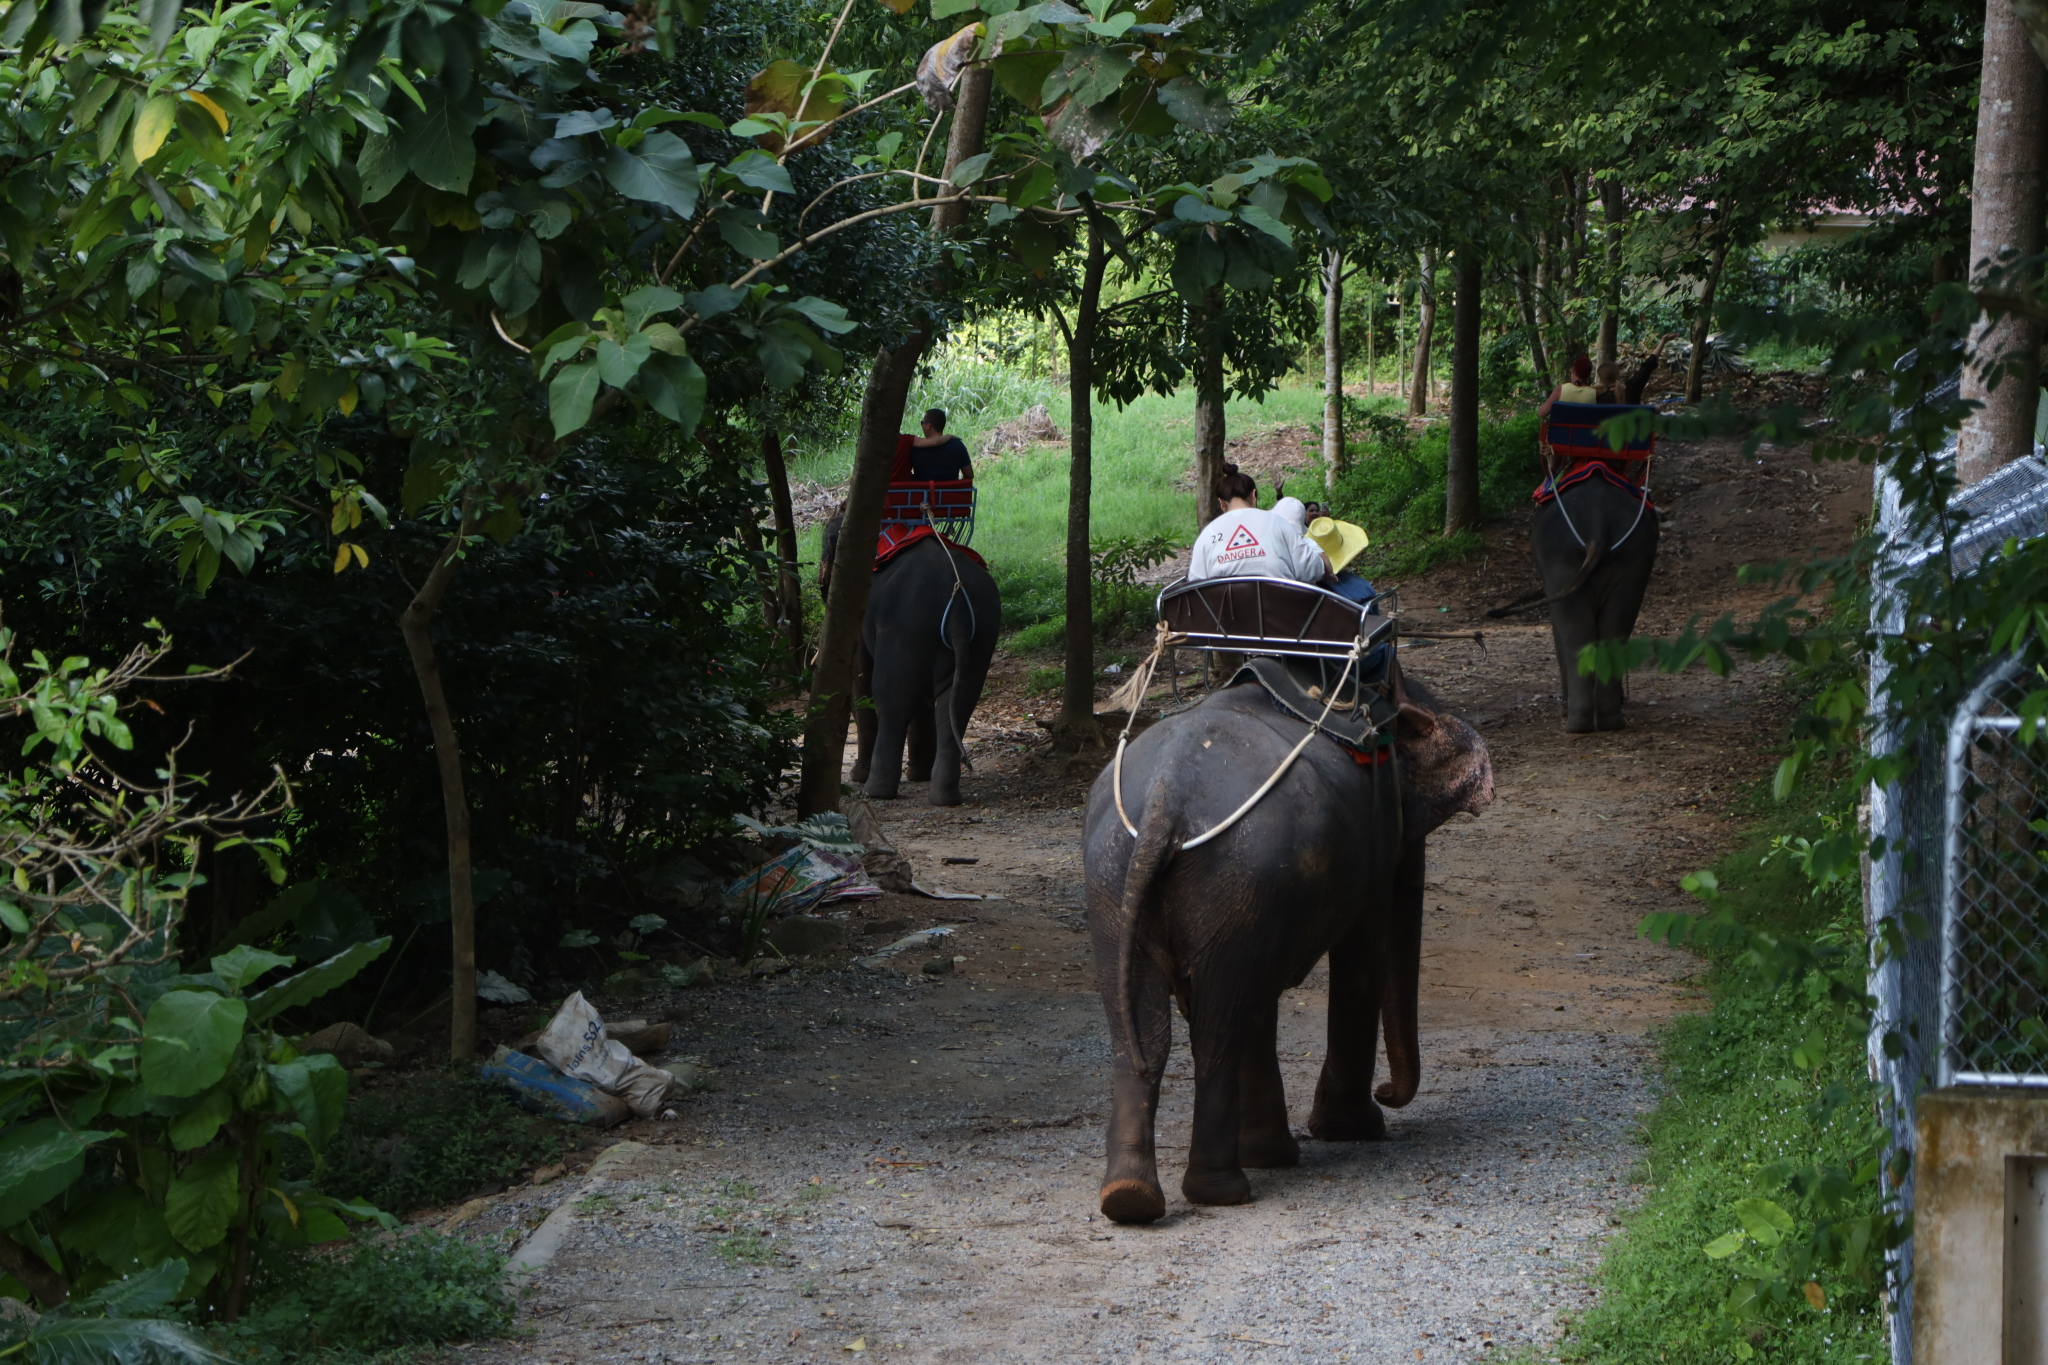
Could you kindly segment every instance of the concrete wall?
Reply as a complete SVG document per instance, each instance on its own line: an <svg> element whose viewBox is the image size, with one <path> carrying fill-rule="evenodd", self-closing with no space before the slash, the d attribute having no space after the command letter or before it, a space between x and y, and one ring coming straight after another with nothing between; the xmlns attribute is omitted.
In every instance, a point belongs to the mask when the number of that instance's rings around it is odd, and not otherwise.
<svg viewBox="0 0 2048 1365"><path fill-rule="evenodd" d="M2048 1365L2048 1091L1954 1087L1925 1094L1918 1101L1914 1241L1913 1357L1916 1365Z"/></svg>

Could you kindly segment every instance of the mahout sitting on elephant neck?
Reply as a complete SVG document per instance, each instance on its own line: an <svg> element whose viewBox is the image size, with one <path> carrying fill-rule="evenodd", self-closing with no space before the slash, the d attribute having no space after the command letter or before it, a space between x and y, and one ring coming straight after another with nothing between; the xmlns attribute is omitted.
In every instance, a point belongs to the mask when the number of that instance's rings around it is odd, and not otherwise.
<svg viewBox="0 0 2048 1365"><path fill-rule="evenodd" d="M1154 1119L1170 1041L1169 1000L1177 1001L1188 1022L1195 1076L1195 1113L1183 1193L1196 1204L1233 1204L1251 1197L1244 1170L1298 1162L1275 1050L1278 1000L1327 953L1330 959L1330 1047L1307 1126L1318 1140L1359 1140L1384 1136L1380 1104L1405 1105L1420 1084L1416 1016L1426 835L1460 810L1476 813L1494 798L1491 768L1483 739L1412 686L1393 689L1395 761L1361 766L1340 744L1310 744L1263 800L1208 845L1183 850L1183 840L1220 822L1241 800L1248 783L1273 770L1310 729L1261 687L1233 686L1157 723L1130 745L1124 766L1125 795L1138 837L1126 833L1104 772L1092 789L1085 823L1088 918L1113 1051L1113 1106L1100 1207L1113 1221L1150 1222L1165 1213L1154 1148ZM1392 1078L1373 1088L1374 1055L1383 1018Z"/></svg>

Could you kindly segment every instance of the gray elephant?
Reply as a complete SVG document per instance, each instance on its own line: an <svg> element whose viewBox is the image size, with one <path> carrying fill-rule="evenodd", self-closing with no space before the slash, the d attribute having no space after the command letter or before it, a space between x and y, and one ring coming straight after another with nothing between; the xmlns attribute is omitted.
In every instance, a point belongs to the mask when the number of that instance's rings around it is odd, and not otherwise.
<svg viewBox="0 0 2048 1365"><path fill-rule="evenodd" d="M872 799L896 799L905 771L906 745L910 781L929 780L929 802L937 806L959 805L964 733L984 686L1001 621L1001 598L992 576L977 557L928 535L895 552L876 573L863 620L854 713L858 748L851 776ZM836 517L827 525L821 559L829 567L835 550L839 523Z"/></svg>
<svg viewBox="0 0 2048 1365"><path fill-rule="evenodd" d="M1544 589L1540 603L1512 604L1486 613L1496 619L1540 604L1548 607L1559 666L1566 730L1572 734L1625 728L1621 677L1604 680L1578 672L1578 658L1586 644L1627 639L1632 633L1655 561L1660 537L1657 513L1639 494L1597 475L1570 485L1538 508L1531 530L1531 549Z"/></svg>
<svg viewBox="0 0 2048 1365"><path fill-rule="evenodd" d="M1392 759L1370 763L1322 737L1312 741L1274 788L1223 834L1190 850L1181 844L1218 824L1267 779L1308 730L1254 683L1230 687L1145 731L1123 756L1120 790L1135 838L1120 819L1111 772L1095 782L1086 815L1086 885L1094 954L1113 1050L1113 1097L1100 1208L1113 1221L1144 1224L1166 1211L1154 1151L1154 1118L1171 1036L1169 1000L1177 1001L1187 1022L1194 1067L1194 1121L1182 1193L1195 1204L1237 1204L1251 1197L1245 1168L1285 1167L1298 1162L1276 1051L1278 999L1329 954L1328 1050L1307 1127L1313 1138L1334 1141L1378 1139L1386 1132L1380 1105L1405 1106L1420 1085L1417 1009L1426 836L1458 810L1477 812L1493 799L1492 771L1484 742L1468 726L1399 687ZM1391 1079L1373 1089L1376 1040L1383 1019Z"/></svg>

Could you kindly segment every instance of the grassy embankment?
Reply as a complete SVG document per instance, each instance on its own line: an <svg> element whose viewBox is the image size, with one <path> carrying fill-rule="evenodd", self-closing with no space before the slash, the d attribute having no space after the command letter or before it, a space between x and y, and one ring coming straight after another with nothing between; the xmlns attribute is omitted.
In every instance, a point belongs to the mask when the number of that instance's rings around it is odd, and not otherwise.
<svg viewBox="0 0 2048 1365"><path fill-rule="evenodd" d="M1807 1107L1832 1085L1855 1090L1864 1083L1863 1037L1857 1016L1805 987L1775 987L1757 969L1712 960L1698 981L1708 991L1709 1009L1675 1020L1658 1036L1664 1096L1644 1125L1645 1152L1639 1174L1652 1188L1642 1205L1628 1215L1597 1276L1601 1300L1571 1334L1564 1359L1608 1365L1719 1365L1745 1356L1796 1365L1884 1359L1883 1319L1871 1288L1829 1283L1826 1312L1800 1307L1788 1317L1737 1323L1722 1310L1736 1278L1729 1262L1710 1260L1701 1248L1739 1225L1732 1207L1746 1197L1793 1203L1766 1170L1781 1161L1848 1165L1868 1147L1874 1120L1868 1105L1848 1104L1818 1122ZM1811 939L1833 931L1860 942L1860 924L1851 893L1819 901L1790 855L1771 856L1770 828L1815 838L1820 819L1775 807L1745 842L1711 868L1735 916L1747 925ZM1812 1231L1803 1218L1792 1236L1803 1239Z"/></svg>

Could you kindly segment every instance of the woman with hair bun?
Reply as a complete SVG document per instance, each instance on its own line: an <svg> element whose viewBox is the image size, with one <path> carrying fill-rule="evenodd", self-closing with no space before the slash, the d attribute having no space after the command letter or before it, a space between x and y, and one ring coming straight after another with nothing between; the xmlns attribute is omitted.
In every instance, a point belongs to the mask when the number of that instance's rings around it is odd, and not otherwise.
<svg viewBox="0 0 2048 1365"><path fill-rule="evenodd" d="M1331 570L1323 551L1306 538L1300 525L1293 519L1256 507L1256 481L1228 462L1214 484L1214 494L1224 510L1201 531L1194 546L1188 577L1189 581L1235 576L1284 578L1307 583L1319 583Z"/></svg>

